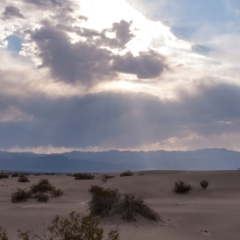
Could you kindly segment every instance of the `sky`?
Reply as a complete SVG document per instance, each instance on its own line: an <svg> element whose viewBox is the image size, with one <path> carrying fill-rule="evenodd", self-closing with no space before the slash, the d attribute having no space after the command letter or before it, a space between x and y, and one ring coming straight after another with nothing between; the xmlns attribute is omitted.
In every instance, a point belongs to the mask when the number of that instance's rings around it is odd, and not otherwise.
<svg viewBox="0 0 240 240"><path fill-rule="evenodd" d="M57 153L75 150L85 151L130 150L134 151L177 150L193 150L205 148L224 148L240 151L240 44L240 0L203 0L199 1L183 0L0 0L0 150L15 151L31 151L39 153Z"/></svg>

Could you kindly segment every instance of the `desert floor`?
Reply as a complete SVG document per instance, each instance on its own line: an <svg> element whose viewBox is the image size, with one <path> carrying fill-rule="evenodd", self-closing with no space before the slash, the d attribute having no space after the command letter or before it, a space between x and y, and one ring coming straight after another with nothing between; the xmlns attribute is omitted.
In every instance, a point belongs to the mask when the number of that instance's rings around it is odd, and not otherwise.
<svg viewBox="0 0 240 240"><path fill-rule="evenodd" d="M119 218L102 219L101 224L106 233L111 229L119 229L121 240L193 240L197 239L232 240L240 240L240 171L221 171L205 172L183 171L144 171L141 177L137 171L134 176L124 177L119 177L119 174L114 174L116 177L103 183L100 178L102 174L95 174L97 179L91 180L76 180L72 177L64 175L33 176L29 175L30 183L21 183L17 182L18 178L10 177L6 179L0 179L0 226L6 228L9 234L9 239L17 239L17 229L28 230L32 230L38 228L38 231L49 224L57 214L63 217L67 217L71 211L75 211L79 213L87 214L88 202L92 196L87 192L91 185L98 185L111 188L118 188L121 193L131 193L137 196L143 196L148 205L161 215L162 221L157 222L153 222L140 218L135 222L126 222ZM65 195L59 198L52 198L46 203L39 203L32 199L26 202L20 203L11 203L11 194L18 188L27 188L38 182L42 178L48 178L51 184L63 190ZM186 194L177 194L172 191L174 184L178 180L183 180L189 183L193 186L193 190ZM204 190L200 187L199 182L203 179L209 180L209 185L208 189Z"/></svg>

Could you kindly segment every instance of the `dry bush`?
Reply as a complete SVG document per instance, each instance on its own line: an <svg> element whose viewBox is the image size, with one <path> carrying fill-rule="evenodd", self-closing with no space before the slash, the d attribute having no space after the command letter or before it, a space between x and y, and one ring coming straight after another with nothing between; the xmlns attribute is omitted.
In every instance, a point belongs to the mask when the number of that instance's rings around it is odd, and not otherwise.
<svg viewBox="0 0 240 240"><path fill-rule="evenodd" d="M52 191L56 188L55 187L51 185L48 179L40 179L38 183L34 185L31 186L31 191L33 194L39 192L45 192Z"/></svg>
<svg viewBox="0 0 240 240"><path fill-rule="evenodd" d="M209 183L207 180L204 180L200 181L200 186L204 189L206 189L208 187Z"/></svg>
<svg viewBox="0 0 240 240"><path fill-rule="evenodd" d="M0 175L0 179L4 178L8 178L9 176L9 174L5 172L1 172Z"/></svg>
<svg viewBox="0 0 240 240"><path fill-rule="evenodd" d="M95 179L95 176L91 174L87 173L74 173L73 175L75 178L75 180L88 180Z"/></svg>
<svg viewBox="0 0 240 240"><path fill-rule="evenodd" d="M12 173L11 177L19 177L19 173Z"/></svg>
<svg viewBox="0 0 240 240"><path fill-rule="evenodd" d="M129 170L121 173L120 172L120 177L131 176L133 176L134 173L132 173L134 172Z"/></svg>
<svg viewBox="0 0 240 240"><path fill-rule="evenodd" d="M125 194L122 200L120 201L118 209L119 213L121 213L123 218L124 219L128 221L132 221L136 220L136 215L138 214L150 220L156 221L161 219L160 218L159 216L154 210L147 206L142 197L136 197L135 195L131 194Z"/></svg>
<svg viewBox="0 0 240 240"><path fill-rule="evenodd" d="M28 190L24 189L22 189L18 188L15 193L14 191L11 196L11 201L14 203L26 201L30 198L31 198L31 194Z"/></svg>
<svg viewBox="0 0 240 240"><path fill-rule="evenodd" d="M56 216L46 230L40 233L35 231L26 231L18 230L18 238L24 240L36 239L41 240L102 240L103 238L104 230L99 227L99 223L97 219L90 215L84 216L79 215L74 212L69 214L69 218L65 218L61 219L58 215ZM108 240L119 240L119 235L118 230L113 230L108 233ZM0 227L0 240L8 240L7 234L6 230Z"/></svg>
<svg viewBox="0 0 240 240"><path fill-rule="evenodd" d="M115 178L115 176L107 174L105 174L101 176L101 178L102 182L106 182L107 180L111 178Z"/></svg>
<svg viewBox="0 0 240 240"><path fill-rule="evenodd" d="M142 197L137 197L131 194L126 194L123 196L120 194L118 189L114 189L104 188L95 185L90 188L89 192L92 194L92 198L89 204L89 208L92 215L98 215L102 217L109 216L116 214L121 214L123 218L128 221L136 220L136 215L139 214L147 219L156 221L160 219L158 214L153 210L147 206Z"/></svg>
<svg viewBox="0 0 240 240"><path fill-rule="evenodd" d="M114 211L116 211L120 198L120 194L118 189L115 189L103 188L96 185L93 186L92 185L89 191L92 195L92 198L90 202L89 203L89 207L91 214L95 215L99 215L102 216L102 217L111 215Z"/></svg>
<svg viewBox="0 0 240 240"><path fill-rule="evenodd" d="M26 182L30 182L29 178L26 176L21 174L18 179L18 182L24 182L22 183Z"/></svg>
<svg viewBox="0 0 240 240"><path fill-rule="evenodd" d="M56 189L54 188L51 192L52 197L59 197L63 195L65 193L60 189Z"/></svg>
<svg viewBox="0 0 240 240"><path fill-rule="evenodd" d="M181 180L177 181L176 180L175 185L173 191L177 193L186 193L190 191L191 189L192 191L192 187L191 184L187 184L187 183Z"/></svg>
<svg viewBox="0 0 240 240"><path fill-rule="evenodd" d="M37 192L34 196L35 200L36 198L38 202L48 202L49 198L48 194L40 192L38 194Z"/></svg>

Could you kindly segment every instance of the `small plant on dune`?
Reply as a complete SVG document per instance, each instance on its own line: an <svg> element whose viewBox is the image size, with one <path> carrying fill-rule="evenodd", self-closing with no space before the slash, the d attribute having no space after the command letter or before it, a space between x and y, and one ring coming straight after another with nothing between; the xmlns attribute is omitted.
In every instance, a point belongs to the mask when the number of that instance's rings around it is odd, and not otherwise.
<svg viewBox="0 0 240 240"><path fill-rule="evenodd" d="M34 185L31 186L31 192L34 194L38 192L44 192L53 191L55 189L50 183L48 179L40 179L38 183Z"/></svg>
<svg viewBox="0 0 240 240"><path fill-rule="evenodd" d="M0 226L0 239L3 240L8 240L8 237L6 229L5 229Z"/></svg>
<svg viewBox="0 0 240 240"><path fill-rule="evenodd" d="M75 180L88 180L95 179L95 176L91 174L87 173L74 173L73 175L75 178Z"/></svg>
<svg viewBox="0 0 240 240"><path fill-rule="evenodd" d="M30 182L29 178L26 176L21 174L18 179L18 182L24 182L22 183L26 182Z"/></svg>
<svg viewBox="0 0 240 240"><path fill-rule="evenodd" d="M48 194L40 192L38 194L37 192L34 196L35 200L36 198L38 202L46 202L50 199L49 198Z"/></svg>
<svg viewBox="0 0 240 240"><path fill-rule="evenodd" d="M14 191L11 196L11 201L14 203L27 201L30 197L31 199L31 194L28 190L24 189L22 189L18 188L15 193Z"/></svg>
<svg viewBox="0 0 240 240"><path fill-rule="evenodd" d="M5 172L1 172L0 175L0 179L4 178L8 178L9 176L9 174Z"/></svg>
<svg viewBox="0 0 240 240"><path fill-rule="evenodd" d="M89 191L92 195L92 198L90 202L89 203L89 207L91 214L95 215L99 215L102 216L102 217L111 215L115 211L116 211L120 198L120 194L118 189L115 189L103 188L96 185L93 186L92 185Z"/></svg>
<svg viewBox="0 0 240 240"><path fill-rule="evenodd" d="M115 176L107 174L105 174L101 176L102 183L103 182L107 182L107 180L111 178L115 178Z"/></svg>
<svg viewBox="0 0 240 240"><path fill-rule="evenodd" d="M95 185L90 188L89 192L92 194L92 198L89 204L89 210L92 215L98 215L102 217L109 216L116 214L121 214L124 220L131 221L136 220L136 215L138 214L150 220L156 221L160 219L159 215L153 210L147 206L142 197L137 197L131 194L126 194L123 196L120 194L118 189L114 189L104 188Z"/></svg>
<svg viewBox="0 0 240 240"><path fill-rule="evenodd" d="M12 173L11 177L19 177L19 174L17 173Z"/></svg>
<svg viewBox="0 0 240 240"><path fill-rule="evenodd" d="M58 215L52 220L52 222L44 233L40 233L33 231L26 231L18 230L18 238L24 240L36 239L47 240L52 240L56 239L61 240L103 240L104 229L99 227L99 221L91 215L83 216L74 212L71 212L68 218L61 219ZM113 230L108 233L108 240L119 240L119 235L118 230ZM6 230L0 227L0 240L8 240L8 238Z"/></svg>
<svg viewBox="0 0 240 240"><path fill-rule="evenodd" d="M208 188L209 182L207 180L203 180L201 181L200 182L200 186L204 189Z"/></svg>
<svg viewBox="0 0 240 240"><path fill-rule="evenodd" d="M187 183L181 180L177 181L176 180L173 191L177 193L186 193L190 191L191 189L192 191L192 187L191 184L187 184Z"/></svg>
<svg viewBox="0 0 240 240"><path fill-rule="evenodd" d="M135 221L136 219L136 215L139 214L146 218L150 220L156 221L160 219L159 215L152 209L146 205L143 198L141 197L136 197L135 195L131 194L125 194L122 200L120 201L118 211L123 215L122 218L128 221Z"/></svg>
<svg viewBox="0 0 240 240"><path fill-rule="evenodd" d="M120 177L131 176L133 176L134 173L132 173L134 172L129 170L121 173L120 172Z"/></svg>
<svg viewBox="0 0 240 240"><path fill-rule="evenodd" d="M59 197L63 195L65 193L60 189L56 189L54 188L51 192L52 197Z"/></svg>

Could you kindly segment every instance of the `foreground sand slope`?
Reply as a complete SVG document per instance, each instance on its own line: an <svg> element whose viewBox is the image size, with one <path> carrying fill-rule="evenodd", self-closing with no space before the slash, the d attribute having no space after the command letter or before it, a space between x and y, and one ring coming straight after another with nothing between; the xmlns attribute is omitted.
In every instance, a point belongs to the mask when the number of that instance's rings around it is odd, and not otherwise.
<svg viewBox="0 0 240 240"><path fill-rule="evenodd" d="M74 211L82 213L87 213L87 204L91 197L88 191L91 185L97 184L101 186L113 188L117 188L123 193L132 193L138 196L143 196L150 207L159 213L163 220L157 223L149 221L139 218L137 222L131 223L127 223L117 217L101 220L101 224L106 231L117 227L120 232L121 240L147 240L151 239L178 240L208 239L221 240L231 239L232 240L239 239L240 233L240 226L239 222L240 210L240 171L193 172L175 171L145 171L141 177L136 173L131 177L119 177L119 174L115 174L116 178L110 179L104 184L100 179L101 174L95 174L98 179L92 180L75 180L71 177L63 175L45 176L29 176L31 183L21 183L17 182L17 178L0 179L0 225L4 227L8 230L10 239L17 239L17 229L34 229L38 226L39 229L49 224L56 214L58 214L63 217L67 217L70 212ZM48 178L52 184L66 192L64 196L59 198L50 199L48 203L38 203L34 200L22 203L11 203L10 198L11 194L17 187L26 188L38 182L39 178ZM183 180L192 184L194 190L187 194L182 195L174 193L172 190L174 182L178 180ZM210 184L208 189L203 191L200 187L198 182L203 179L208 180Z"/></svg>

